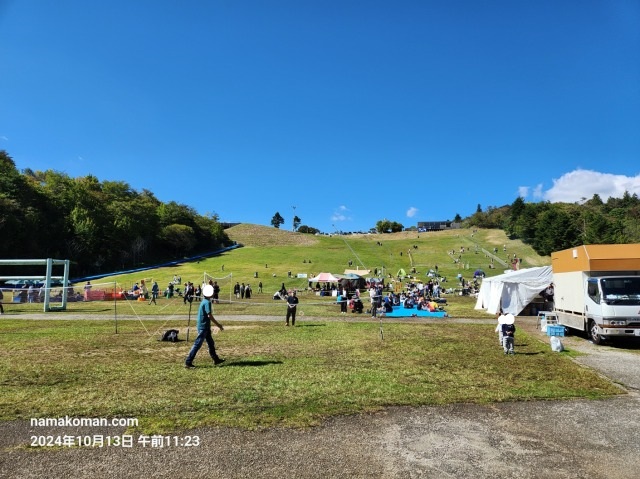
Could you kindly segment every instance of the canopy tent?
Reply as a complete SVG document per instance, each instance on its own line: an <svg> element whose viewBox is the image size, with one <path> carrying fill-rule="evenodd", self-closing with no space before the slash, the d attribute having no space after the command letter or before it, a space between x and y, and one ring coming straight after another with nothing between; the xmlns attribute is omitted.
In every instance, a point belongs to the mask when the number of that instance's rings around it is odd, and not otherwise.
<svg viewBox="0 0 640 479"><path fill-rule="evenodd" d="M320 282L335 283L339 282L339 278L330 273L326 273L322 272L324 273L320 273L315 277L308 280L310 282Z"/></svg>
<svg viewBox="0 0 640 479"><path fill-rule="evenodd" d="M353 291L357 289L361 289L365 288L366 284L365 279L357 274L349 273L350 274L339 275L341 274L334 275L339 278L340 286L347 289L349 291Z"/></svg>
<svg viewBox="0 0 640 479"><path fill-rule="evenodd" d="M551 266L544 266L512 271L496 276L483 279L476 304L475 309L484 309L491 314L495 314L502 308L504 314L510 313L517 316L536 296L553 282Z"/></svg>
<svg viewBox="0 0 640 479"><path fill-rule="evenodd" d="M335 276L341 279L346 279L355 280L361 278L362 276L352 273L348 273L350 274L342 274L344 275L336 274Z"/></svg>
<svg viewBox="0 0 640 479"><path fill-rule="evenodd" d="M406 276L406 272L403 268L399 269L396 276L401 278Z"/></svg>
<svg viewBox="0 0 640 479"><path fill-rule="evenodd" d="M356 270L350 269L345 269L344 272L345 275L352 274L354 274L360 276L365 276L369 274L370 274L370 270L366 269L361 270L357 269Z"/></svg>

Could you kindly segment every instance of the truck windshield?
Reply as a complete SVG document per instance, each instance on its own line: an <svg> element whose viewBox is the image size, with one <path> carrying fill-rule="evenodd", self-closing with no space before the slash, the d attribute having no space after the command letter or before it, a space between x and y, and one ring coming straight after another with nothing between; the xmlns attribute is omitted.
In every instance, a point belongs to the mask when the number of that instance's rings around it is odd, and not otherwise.
<svg viewBox="0 0 640 479"><path fill-rule="evenodd" d="M607 278L601 280L601 286L604 300L607 304L640 305L640 277L622 277L620 278Z"/></svg>

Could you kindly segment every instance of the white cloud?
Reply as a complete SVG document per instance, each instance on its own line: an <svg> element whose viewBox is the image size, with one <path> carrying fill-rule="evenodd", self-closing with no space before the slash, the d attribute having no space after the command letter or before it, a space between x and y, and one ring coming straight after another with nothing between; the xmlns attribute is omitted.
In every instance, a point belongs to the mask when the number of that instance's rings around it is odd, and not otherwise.
<svg viewBox="0 0 640 479"><path fill-rule="evenodd" d="M9 140L7 136L3 135L1 135L0 138L0 140L7 141Z"/></svg>
<svg viewBox="0 0 640 479"><path fill-rule="evenodd" d="M331 221L346 221L351 220L351 218L348 214L349 210L346 206L342 205L341 204L334 212L331 217Z"/></svg>
<svg viewBox="0 0 640 479"><path fill-rule="evenodd" d="M577 202L583 199L591 199L596 192L604 202L611 197L618 198L622 197L625 191L631 194L636 194L640 195L640 175L633 177L598 172L589 170L578 169L565 174L558 179L553 179L553 186L542 195L542 199L552 202L563 202L572 203Z"/></svg>
<svg viewBox="0 0 640 479"><path fill-rule="evenodd" d="M543 187L543 185L542 184L538 184L534 189L532 194L535 199L542 199L544 194Z"/></svg>
<svg viewBox="0 0 640 479"><path fill-rule="evenodd" d="M407 210L406 215L407 217L412 218L417 214L419 210L418 209L414 207L411 207Z"/></svg>
<svg viewBox="0 0 640 479"><path fill-rule="evenodd" d="M592 198L597 193L604 202L610 197L621 198L625 191L640 195L640 175L632 177L598 172L590 170L577 169L563 175L557 179L553 179L553 186L545 191L542 184L538 184L532 189L526 185L518 187L519 196L525 198L531 194L535 200L543 200L551 202L560 202L573 203Z"/></svg>
<svg viewBox="0 0 640 479"><path fill-rule="evenodd" d="M544 197L543 184L539 184L534 187L526 186L518 186L518 197L523 198L527 198L530 194L535 199L540 200Z"/></svg>

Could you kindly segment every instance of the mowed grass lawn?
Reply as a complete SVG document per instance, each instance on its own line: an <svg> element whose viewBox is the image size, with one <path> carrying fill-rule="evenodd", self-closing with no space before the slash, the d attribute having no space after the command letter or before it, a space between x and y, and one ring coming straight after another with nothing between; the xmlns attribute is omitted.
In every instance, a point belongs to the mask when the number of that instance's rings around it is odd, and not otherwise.
<svg viewBox="0 0 640 479"><path fill-rule="evenodd" d="M581 397L598 398L620 393L614 385L572 362L567 354L552 353L548 345L520 331L516 338L517 356L503 356L492 326L450 322L439 324L383 323L384 339L380 336L380 323L313 320L300 321L296 328L286 328L279 322L225 321L225 330L214 336L220 355L228 360L223 366L213 367L204 346L196 358L196 370L183 369L184 359L195 336L193 328L187 343L185 323L152 319L121 321L116 335L112 320L31 320L3 319L0 323L0 420L40 417L137 417L142 431L153 433L203 426L236 426L246 428L277 426L297 427L313 425L329 416L374 411L389 405L435 405L470 402L476 403ZM159 342L161 331L174 327L180 330L181 343Z"/></svg>

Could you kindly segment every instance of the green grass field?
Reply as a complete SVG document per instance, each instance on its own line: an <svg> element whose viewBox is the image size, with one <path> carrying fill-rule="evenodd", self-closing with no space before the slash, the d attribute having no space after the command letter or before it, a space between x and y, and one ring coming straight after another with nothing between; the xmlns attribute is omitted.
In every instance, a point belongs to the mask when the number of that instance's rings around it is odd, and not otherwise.
<svg viewBox="0 0 640 479"><path fill-rule="evenodd" d="M109 301L69 303L69 311L48 313L45 319L20 319L21 315L41 312L42 305L4 303L8 315L0 319L0 420L40 417L138 417L142 431L157 432L209 425L255 428L273 426L310 426L331 415L361 413L393 405L428 405L582 397L597 398L620 393L616 387L570 360L571 353L553 354L547 345L521 331L517 334L515 358L503 356L491 324L383 322L384 340L379 332L381 324L365 315L341 316L334 299L305 291L307 279L288 278L288 274L342 273L351 259L354 267L384 269L385 275L416 267L415 279L426 279L425 273L437 264L440 273L450 279L443 286L456 288L458 272L469 280L477 267L492 275L504 272L504 267L488 268L490 257L484 253L498 247L503 258L514 253L523 258L523 267L548 264L550 259L537 256L527 246L508 240L501 231L452 231L424 234L410 232L391 235L333 236L310 236L250 225L240 225L229 230L230 237L244 246L216 257L133 274L111 276L93 283L127 288L140 279L157 280L162 288L177 274L184 281L200 282L205 272L222 280L222 302L213 308L216 315L225 317L225 330L215 336L220 354L228 360L222 367L213 367L204 349L198 354L195 370L185 370L182 364L194 338L195 313L181 298L163 299L150 306L145 302ZM300 290L299 325L295 328L284 328L281 321L246 321L233 315L284 318L284 304L271 298L282 283ZM449 294L446 309L451 318L489 318L486 313L474 310L475 298ZM259 279L265 291L246 301L237 301L228 294L234 282L251 283L256 293ZM187 324L191 324L191 340L174 343L159 342L162 332L175 326L186 340ZM462 261L453 262L461 253Z"/></svg>
<svg viewBox="0 0 640 479"><path fill-rule="evenodd" d="M196 370L184 370L183 363L195 334L192 329L190 342L166 343L158 340L162 330L174 326L181 329L181 338L185 340L184 322L146 321L121 321L117 335L110 320L3 320L0 324L0 382L3 392L0 398L0 419L5 420L39 417L137 417L142 431L157 432L207 425L253 428L273 426L309 426L329 416L373 411L388 405L433 405L465 402L484 403L502 401L580 397L600 398L620 392L612 385L589 370L577 366L567 356L551 352L547 345L522 333L516 340L517 356L504 356L497 343L492 325L451 324L384 324L382 340L379 322L305 321L293 328L284 328L281 322L226 322L225 330L215 335L219 354L227 359L225 365L214 367L203 348L196 358Z"/></svg>

